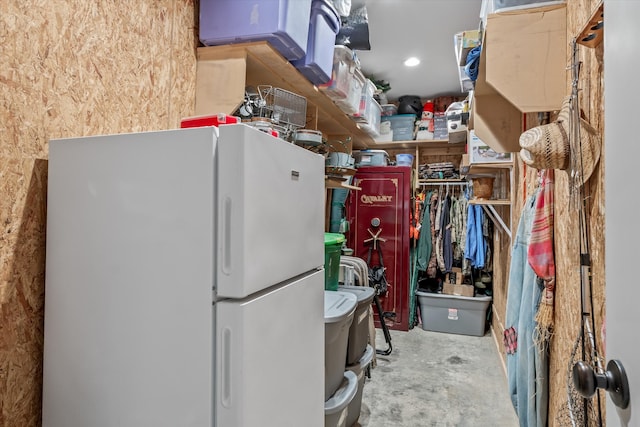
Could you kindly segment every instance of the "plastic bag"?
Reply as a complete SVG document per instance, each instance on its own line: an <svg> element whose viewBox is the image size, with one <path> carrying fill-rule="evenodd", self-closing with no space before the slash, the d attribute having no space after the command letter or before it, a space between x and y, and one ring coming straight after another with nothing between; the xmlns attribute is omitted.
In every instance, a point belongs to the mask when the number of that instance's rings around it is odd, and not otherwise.
<svg viewBox="0 0 640 427"><path fill-rule="evenodd" d="M353 50L370 50L368 19L367 11L365 5L352 9L348 17L342 19L342 25L336 37L336 44L346 46Z"/></svg>
<svg viewBox="0 0 640 427"><path fill-rule="evenodd" d="M381 266L376 266L371 268L370 268L368 273L369 279L369 286L374 288L378 296L384 296L388 291L388 284L385 273L385 267Z"/></svg>
<svg viewBox="0 0 640 427"><path fill-rule="evenodd" d="M348 17L350 13L352 4L351 0L331 0L332 3L338 13L341 17Z"/></svg>

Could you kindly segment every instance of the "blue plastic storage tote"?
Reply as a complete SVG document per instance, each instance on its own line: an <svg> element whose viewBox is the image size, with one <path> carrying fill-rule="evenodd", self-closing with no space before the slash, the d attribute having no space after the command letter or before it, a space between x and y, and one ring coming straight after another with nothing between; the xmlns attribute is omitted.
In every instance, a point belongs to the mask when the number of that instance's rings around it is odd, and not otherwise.
<svg viewBox="0 0 640 427"><path fill-rule="evenodd" d="M313 0L312 4L307 47L305 56L301 59L291 62L312 84L319 85L330 81L333 65L333 60L336 35L340 28L340 18L334 7L329 0Z"/></svg>
<svg viewBox="0 0 640 427"><path fill-rule="evenodd" d="M200 0L200 41L207 46L259 41L267 41L288 60L295 60L304 56L306 52L311 12L311 0Z"/></svg>

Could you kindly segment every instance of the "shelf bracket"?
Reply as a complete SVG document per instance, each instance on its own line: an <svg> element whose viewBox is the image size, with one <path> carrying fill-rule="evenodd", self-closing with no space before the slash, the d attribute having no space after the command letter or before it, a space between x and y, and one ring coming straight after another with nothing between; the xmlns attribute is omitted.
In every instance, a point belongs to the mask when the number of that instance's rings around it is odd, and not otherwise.
<svg viewBox="0 0 640 427"><path fill-rule="evenodd" d="M507 234L511 240L511 236L512 237L510 228L506 226L506 225L502 218L495 209L493 205L482 205L483 209L494 223L499 225L506 234Z"/></svg>

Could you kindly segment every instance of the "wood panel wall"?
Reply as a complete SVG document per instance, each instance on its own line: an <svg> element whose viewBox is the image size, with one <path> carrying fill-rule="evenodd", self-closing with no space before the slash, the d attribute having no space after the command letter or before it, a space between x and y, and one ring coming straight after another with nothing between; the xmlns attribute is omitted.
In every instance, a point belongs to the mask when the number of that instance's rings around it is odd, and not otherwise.
<svg viewBox="0 0 640 427"><path fill-rule="evenodd" d="M555 171L555 254L557 287L555 298L555 326L550 346L549 397L549 427L563 427L568 425L567 392L572 350L580 331L581 299L579 252L579 222L577 206L569 186L568 172L564 171ZM604 337L602 333L605 314L604 217L604 179L603 160L605 153L604 143L600 163L585 187L589 208L590 252L592 263L594 312L596 319L596 338L599 344L601 354L604 355ZM578 55L582 65L579 82L580 94L580 105L588 121L603 135L604 131L603 45L593 48L578 45ZM571 65L571 42L582 30L595 10L600 4L600 0L567 0L567 38L563 41L567 46L567 66ZM515 176L516 200L512 207L514 220L511 229L515 236L524 201L536 188L537 170L525 166L518 158ZM505 309L496 291L494 302L498 317L504 318ZM527 114L527 128L537 125L537 115ZM494 319L493 330L498 338L502 336L503 325L496 324ZM571 94L571 74L568 69L566 95ZM506 264L510 263L510 254L504 253L498 257ZM602 413L604 418L604 394L602 394ZM505 272L508 282L508 267Z"/></svg>
<svg viewBox="0 0 640 427"><path fill-rule="evenodd" d="M3 0L0 6L0 426L37 426L41 424L41 408L47 169L48 141L53 138L177 128L182 117L193 114L195 83L195 63L197 0L143 0L131 2L64 0Z"/></svg>

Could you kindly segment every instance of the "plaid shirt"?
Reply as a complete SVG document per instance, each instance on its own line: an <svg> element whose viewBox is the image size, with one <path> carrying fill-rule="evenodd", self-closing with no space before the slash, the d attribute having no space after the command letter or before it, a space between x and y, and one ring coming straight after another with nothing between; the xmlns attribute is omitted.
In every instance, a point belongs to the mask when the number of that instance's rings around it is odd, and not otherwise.
<svg viewBox="0 0 640 427"><path fill-rule="evenodd" d="M517 333L514 327L511 327L503 331L503 338L504 346L506 354L515 354L517 350Z"/></svg>

